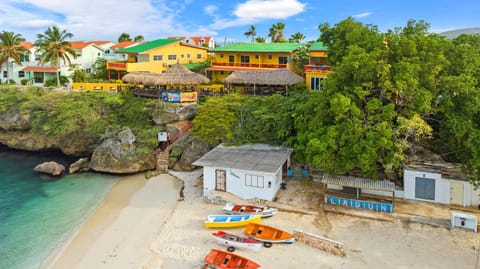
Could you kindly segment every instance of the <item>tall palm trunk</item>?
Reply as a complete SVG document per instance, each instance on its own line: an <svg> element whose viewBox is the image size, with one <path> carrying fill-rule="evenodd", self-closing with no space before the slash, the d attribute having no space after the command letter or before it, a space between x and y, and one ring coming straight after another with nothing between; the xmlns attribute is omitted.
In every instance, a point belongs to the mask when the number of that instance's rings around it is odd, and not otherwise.
<svg viewBox="0 0 480 269"><path fill-rule="evenodd" d="M6 61L6 72L7 70L6 84L10 84L9 69L9 57L7 57L5 63Z"/></svg>
<svg viewBox="0 0 480 269"><path fill-rule="evenodd" d="M60 87L60 76L59 74L60 70L59 72L60 68L60 61L58 53L57 55L57 64L56 62L57 69L56 73L57 87Z"/></svg>

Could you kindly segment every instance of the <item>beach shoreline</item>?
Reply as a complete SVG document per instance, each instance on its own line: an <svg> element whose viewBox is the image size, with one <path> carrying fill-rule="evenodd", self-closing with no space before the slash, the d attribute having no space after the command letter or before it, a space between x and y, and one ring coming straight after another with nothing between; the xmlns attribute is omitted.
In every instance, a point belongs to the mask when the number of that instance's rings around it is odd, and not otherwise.
<svg viewBox="0 0 480 269"><path fill-rule="evenodd" d="M114 222L121 210L127 206L132 196L146 184L145 176L141 174L122 177L112 186L102 201L89 216L87 216L83 223L78 226L68 239L44 260L40 268L44 269L53 268L66 268L64 264L72 263L78 260L88 246L88 238L91 233L96 230L106 229L110 224Z"/></svg>
<svg viewBox="0 0 480 269"><path fill-rule="evenodd" d="M134 188L127 188L130 195L121 195L112 189L104 203L95 212L49 268L102 268L167 269L204 268L203 259L212 248L225 250L226 247L216 244L210 234L216 230L203 227L203 220L210 214L221 214L223 206L206 202L203 196L203 189L196 180L203 170L199 169L191 172L179 172L171 171L167 174L158 175L148 180L136 178L144 183ZM288 269L305 268L469 268L474 264L480 241L479 235L460 229L445 229L422 224L404 222L397 220L393 222L377 221L323 212L319 209L302 212L280 211L272 218L262 219L262 223L289 231L298 230L322 236L344 243L347 257L340 257L297 242L290 245L278 245L255 252L239 249L234 253L248 258L262 265L263 269L276 268ZM289 193L283 192L278 202L302 208L311 197L306 195L312 188L311 183L300 182L292 183L288 186ZM243 235L243 228L229 228L229 232L239 235ZM104 219L104 225L99 225L93 218ZM294 188L293 184L304 185L304 190ZM107 205L114 199L118 199L113 208ZM183 187L185 197L181 198L179 192ZM126 187L119 184L116 189ZM434 237L436 244L431 244Z"/></svg>

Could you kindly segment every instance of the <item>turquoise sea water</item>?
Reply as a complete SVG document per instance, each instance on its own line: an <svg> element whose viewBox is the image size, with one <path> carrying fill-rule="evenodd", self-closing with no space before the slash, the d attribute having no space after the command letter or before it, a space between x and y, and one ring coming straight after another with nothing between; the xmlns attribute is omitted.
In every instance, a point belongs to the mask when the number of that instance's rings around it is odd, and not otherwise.
<svg viewBox="0 0 480 269"><path fill-rule="evenodd" d="M0 147L0 268L17 269L23 269L40 268L51 254L56 252L65 243L92 212L99 206L110 189L119 178L107 175L88 173L66 175L60 179L47 181L44 176L33 171L34 167L41 162L54 160L67 166L73 161L58 154L45 152L40 154L36 154L20 151L13 151Z"/></svg>

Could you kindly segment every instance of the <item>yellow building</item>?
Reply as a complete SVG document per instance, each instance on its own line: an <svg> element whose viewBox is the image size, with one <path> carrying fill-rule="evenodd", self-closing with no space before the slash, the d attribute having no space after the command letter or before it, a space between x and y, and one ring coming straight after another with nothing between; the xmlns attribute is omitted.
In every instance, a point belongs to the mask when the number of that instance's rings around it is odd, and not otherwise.
<svg viewBox="0 0 480 269"><path fill-rule="evenodd" d="M306 65L304 69L305 73L307 89L317 91L321 90L321 81L327 78L328 74L332 72L330 67L328 63L327 52L328 48L321 42L316 42L311 45L309 49L310 55L310 60L308 65Z"/></svg>
<svg viewBox="0 0 480 269"><path fill-rule="evenodd" d="M128 59L125 61L115 61L107 62L107 69L110 80L111 73L115 73L112 78L120 79L120 73L131 72L140 72L138 71L157 73L161 73L165 71L171 66L177 63L184 64L192 64L207 61L207 52L208 48L186 44L177 39L159 39L127 48L123 48L115 51L115 53L128 55Z"/></svg>
<svg viewBox="0 0 480 269"><path fill-rule="evenodd" d="M234 43L213 49L214 55L210 65L212 66L206 70L211 74L211 80L214 82L222 82L230 74L235 71L255 71L281 69L288 69L293 72L293 66L290 61L295 54L295 50L303 44L297 43Z"/></svg>

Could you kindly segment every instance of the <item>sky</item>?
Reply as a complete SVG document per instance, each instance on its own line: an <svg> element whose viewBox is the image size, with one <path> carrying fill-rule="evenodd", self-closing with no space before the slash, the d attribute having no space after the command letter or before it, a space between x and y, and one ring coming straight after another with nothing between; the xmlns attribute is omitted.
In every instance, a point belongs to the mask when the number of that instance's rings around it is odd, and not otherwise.
<svg viewBox="0 0 480 269"><path fill-rule="evenodd" d="M289 37L298 32L303 33L307 38L303 41L315 40L320 36L319 25L327 22L332 26L348 17L352 17L365 24L377 25L382 32L399 27L405 26L409 19L424 20L430 24L430 32L436 33L461 28L480 27L480 0L402 0L253 0L179 0L175 1L159 0L0 0L0 31L10 31L20 34L29 41L35 42L37 34L44 33L49 26L57 26L70 32L75 36L71 40L81 41L105 40L117 41L121 33L126 32L132 37L143 35L146 41L175 36L210 36L220 45L233 42L249 42L251 38L244 35L253 24L256 28L257 37L263 37L268 40L269 27L278 22L285 23L284 37Z"/></svg>

